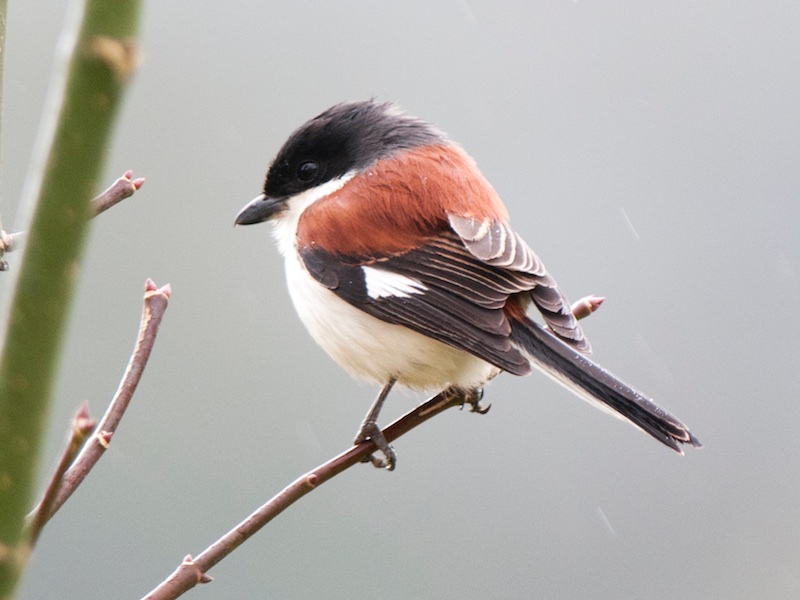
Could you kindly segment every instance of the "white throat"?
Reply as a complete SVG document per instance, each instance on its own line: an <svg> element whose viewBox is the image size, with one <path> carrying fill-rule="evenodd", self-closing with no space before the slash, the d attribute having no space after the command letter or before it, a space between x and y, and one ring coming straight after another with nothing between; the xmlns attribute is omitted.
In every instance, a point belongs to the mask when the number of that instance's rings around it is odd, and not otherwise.
<svg viewBox="0 0 800 600"><path fill-rule="evenodd" d="M319 200L342 188L356 173L351 171L338 178L331 180L320 185L290 197L287 201L287 207L278 218L273 220L273 234L276 240L279 250L285 258L295 251L296 237L297 228L300 217L307 208Z"/></svg>

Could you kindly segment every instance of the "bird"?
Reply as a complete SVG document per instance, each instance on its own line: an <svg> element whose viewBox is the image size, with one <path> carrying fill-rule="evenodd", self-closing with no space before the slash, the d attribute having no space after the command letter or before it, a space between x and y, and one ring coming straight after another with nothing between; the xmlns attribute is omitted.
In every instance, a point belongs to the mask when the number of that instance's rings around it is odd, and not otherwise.
<svg viewBox="0 0 800 600"><path fill-rule="evenodd" d="M237 226L270 221L279 252L283 255L289 293L297 313L313 339L350 375L382 387L359 429L354 443L372 442L383 457L369 456L374 465L393 471L398 458L376 422L390 390L397 384L415 390L456 393L480 413L484 385L503 371L522 377L537 369L595 405L627 421L682 455L682 445L702 445L683 423L646 396L587 358L592 349L565 295L537 255L510 224L509 214L500 198L468 153L435 125L406 113L397 104L374 99L337 103L299 127L287 139L268 168L262 193L243 207L234 221Z"/></svg>

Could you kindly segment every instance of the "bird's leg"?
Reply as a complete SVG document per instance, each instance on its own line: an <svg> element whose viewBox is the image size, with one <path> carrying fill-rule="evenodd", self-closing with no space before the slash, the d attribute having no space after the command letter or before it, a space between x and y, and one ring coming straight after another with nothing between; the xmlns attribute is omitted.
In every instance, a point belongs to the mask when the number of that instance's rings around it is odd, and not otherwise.
<svg viewBox="0 0 800 600"><path fill-rule="evenodd" d="M364 419L354 441L355 445L368 441L372 442L380 452L382 452L385 458L381 458L371 455L363 462L371 462L377 468L385 468L390 471L395 469L397 457L393 448L389 445L377 424L377 420L381 409L389 393L396 381L393 377L381 390Z"/></svg>

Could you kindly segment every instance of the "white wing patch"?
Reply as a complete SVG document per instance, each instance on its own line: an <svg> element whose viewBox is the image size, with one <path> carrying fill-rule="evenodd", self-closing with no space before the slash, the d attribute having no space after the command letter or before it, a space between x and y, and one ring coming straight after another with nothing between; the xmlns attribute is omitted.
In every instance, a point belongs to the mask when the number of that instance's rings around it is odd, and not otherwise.
<svg viewBox="0 0 800 600"><path fill-rule="evenodd" d="M386 270L365 266L361 266L364 275L367 293L371 298L376 299L388 297L398 297L405 298L409 297L413 294L420 294L427 290L424 284L416 280L406 276Z"/></svg>

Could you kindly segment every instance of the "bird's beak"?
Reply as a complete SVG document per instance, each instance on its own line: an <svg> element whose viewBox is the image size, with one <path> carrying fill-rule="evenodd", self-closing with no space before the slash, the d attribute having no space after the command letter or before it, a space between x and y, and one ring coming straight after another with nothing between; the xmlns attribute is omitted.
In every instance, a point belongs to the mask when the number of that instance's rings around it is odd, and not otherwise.
<svg viewBox="0 0 800 600"><path fill-rule="evenodd" d="M243 208L236 217L235 225L247 225L259 223L269 219L283 208L283 203L273 198L268 197L263 194L256 197Z"/></svg>

